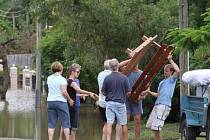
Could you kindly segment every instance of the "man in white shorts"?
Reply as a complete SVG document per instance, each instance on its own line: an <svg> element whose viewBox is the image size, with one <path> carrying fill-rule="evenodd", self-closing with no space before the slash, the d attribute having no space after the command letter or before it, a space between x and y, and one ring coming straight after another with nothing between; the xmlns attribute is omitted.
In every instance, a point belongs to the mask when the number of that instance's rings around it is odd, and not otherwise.
<svg viewBox="0 0 210 140"><path fill-rule="evenodd" d="M170 55L169 54L168 59L171 64L168 64L164 66L164 77L165 77L159 84L158 88L158 92L152 92L148 90L143 92L143 94L149 94L153 96L157 97L155 104L146 125L146 127L151 129L154 132L155 140L162 140L160 133L161 128L162 129L165 120L169 114L171 109L171 102L175 87L177 78L179 74L180 70L176 63L172 60L172 55Z"/></svg>

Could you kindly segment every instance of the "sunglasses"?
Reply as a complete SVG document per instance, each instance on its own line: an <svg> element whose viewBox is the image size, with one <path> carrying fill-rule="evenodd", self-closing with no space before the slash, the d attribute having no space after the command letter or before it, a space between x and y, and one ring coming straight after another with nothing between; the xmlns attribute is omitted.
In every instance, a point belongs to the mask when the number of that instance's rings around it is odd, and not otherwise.
<svg viewBox="0 0 210 140"><path fill-rule="evenodd" d="M81 72L79 71L74 71L79 74Z"/></svg>

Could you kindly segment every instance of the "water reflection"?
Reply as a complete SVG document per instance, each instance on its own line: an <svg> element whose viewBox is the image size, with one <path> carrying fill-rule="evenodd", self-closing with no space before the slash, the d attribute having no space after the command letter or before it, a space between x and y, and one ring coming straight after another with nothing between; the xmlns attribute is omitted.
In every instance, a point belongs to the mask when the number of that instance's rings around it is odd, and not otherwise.
<svg viewBox="0 0 210 140"><path fill-rule="evenodd" d="M22 91L16 90L18 91L9 91L7 92L6 101L4 102L1 101L0 104L0 137L7 137L14 138L12 137L28 139L33 139L34 135L34 94L32 93L23 93Z"/></svg>
<svg viewBox="0 0 210 140"><path fill-rule="evenodd" d="M99 118L99 113L96 111L93 110L95 109L91 106L82 106L80 109L79 125L78 130L76 135L76 139L79 140L100 140L102 136L102 124ZM47 125L46 110L43 109L41 115L42 119L42 140L47 140ZM59 136L60 126L58 122L57 125L55 132L55 136L54 140L58 140Z"/></svg>
<svg viewBox="0 0 210 140"><path fill-rule="evenodd" d="M92 140L100 140L102 136L101 133L102 135L102 126L100 121L99 120L99 116L98 112L94 111L93 112L93 107L84 107L82 108L81 109L80 115L79 128L78 134L77 136L78 140L84 140L88 138L90 138Z"/></svg>
<svg viewBox="0 0 210 140"><path fill-rule="evenodd" d="M35 133L34 140L41 140L41 116L40 118L41 114L41 109L40 108L36 108L35 111Z"/></svg>
<svg viewBox="0 0 210 140"><path fill-rule="evenodd" d="M46 140L48 139L47 130L47 120L46 105L44 104L41 109L42 110L37 110L35 114L35 95L34 93L25 92L17 90L18 91L8 91L6 99L6 101L1 101L0 104L0 137L20 138L29 139L33 139L37 137L41 136L41 140ZM76 137L77 140L86 140L90 139L93 140L97 140L101 139L102 131L102 126L99 118L99 114L96 110L95 112L93 106L82 106L80 110L79 127ZM56 129L54 140L58 140L59 134L59 130L60 126L58 121ZM35 123L35 118L38 123L42 125L41 126L37 125L37 123ZM37 118L36 119L34 115L37 114ZM37 136L36 132L40 133L40 135L38 134ZM40 122L37 121L42 121Z"/></svg>

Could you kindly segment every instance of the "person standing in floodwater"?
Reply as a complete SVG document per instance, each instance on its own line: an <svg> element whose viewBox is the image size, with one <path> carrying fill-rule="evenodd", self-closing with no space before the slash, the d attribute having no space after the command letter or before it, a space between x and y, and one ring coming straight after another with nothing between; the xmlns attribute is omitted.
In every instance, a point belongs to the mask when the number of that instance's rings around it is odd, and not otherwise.
<svg viewBox="0 0 210 140"><path fill-rule="evenodd" d="M106 140L107 134L107 126L106 109L106 103L105 98L106 98L102 93L101 91L104 80L107 75L111 74L111 72L109 64L109 62L112 60L108 59L105 61L104 62L104 70L99 73L97 78L99 90L99 109L101 118L104 123L102 132L103 132L102 136L102 140ZM116 125L116 135L115 140L120 140L122 136L122 130L121 125L117 124Z"/></svg>
<svg viewBox="0 0 210 140"><path fill-rule="evenodd" d="M128 136L127 119L126 105L125 104L127 95L129 95L131 90L129 83L129 81L127 77L119 72L118 73L119 67L119 63L117 59L112 59L109 63L109 64L111 71L113 72L105 77L101 91L106 97L106 108L107 128L107 140L111 140L112 126L115 120L115 116L117 119L117 124L121 125L122 126L122 130L123 140L128 140Z"/></svg>
<svg viewBox="0 0 210 140"><path fill-rule="evenodd" d="M68 76L69 76L67 80L68 85L67 86L67 91L70 97L74 100L74 104L73 105L69 104L70 121L72 126L71 129L70 138L71 140L75 140L76 139L76 135L77 125L75 121L78 121L78 117L80 117L76 114L74 113L78 113L79 110L77 110L76 105L75 107L77 93L81 94L85 94L89 96L94 99L98 98L98 94L97 96L95 93L84 90L81 89L76 82L76 79L78 79L80 73L81 67L79 64L75 63L74 63L69 67L68 72ZM62 133L63 133L61 128L60 135L60 140L62 139Z"/></svg>
<svg viewBox="0 0 210 140"><path fill-rule="evenodd" d="M52 63L51 68L51 69L53 73L52 75L48 76L47 80L48 90L47 104L48 122L48 134L49 140L53 140L54 133L57 121L59 117L60 122L61 120L61 125L64 131L65 136L66 140L70 140L69 136L70 132L70 123L69 116L70 118L69 111L67 101L71 104L73 105L73 101L74 102L70 97L67 92L67 82L65 78L61 75L63 71L63 66L60 62L56 61Z"/></svg>

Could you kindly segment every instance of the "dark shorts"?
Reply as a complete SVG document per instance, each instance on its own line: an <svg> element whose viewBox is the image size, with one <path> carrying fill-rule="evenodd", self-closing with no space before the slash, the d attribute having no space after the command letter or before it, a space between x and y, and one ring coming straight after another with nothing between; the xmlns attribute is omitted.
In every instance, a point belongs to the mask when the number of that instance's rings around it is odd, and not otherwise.
<svg viewBox="0 0 210 140"><path fill-rule="evenodd" d="M63 128L69 128L71 127L69 117L70 117L69 112L68 106L66 102L56 101L49 101L47 102L48 118L48 128L54 128L56 127L56 123L58 119L58 117L61 122L62 129Z"/></svg>
<svg viewBox="0 0 210 140"><path fill-rule="evenodd" d="M139 115L143 114L142 102L141 101L137 102L134 102L128 99L126 101L126 106L127 114L131 115L135 115L133 116L138 115Z"/></svg>
<svg viewBox="0 0 210 140"><path fill-rule="evenodd" d="M106 108L103 108L99 106L100 115L103 122L107 122L106 113Z"/></svg>
<svg viewBox="0 0 210 140"><path fill-rule="evenodd" d="M71 107L69 106L70 119L71 125L71 130L76 131L78 127L79 113L80 107L74 107L76 106Z"/></svg>

